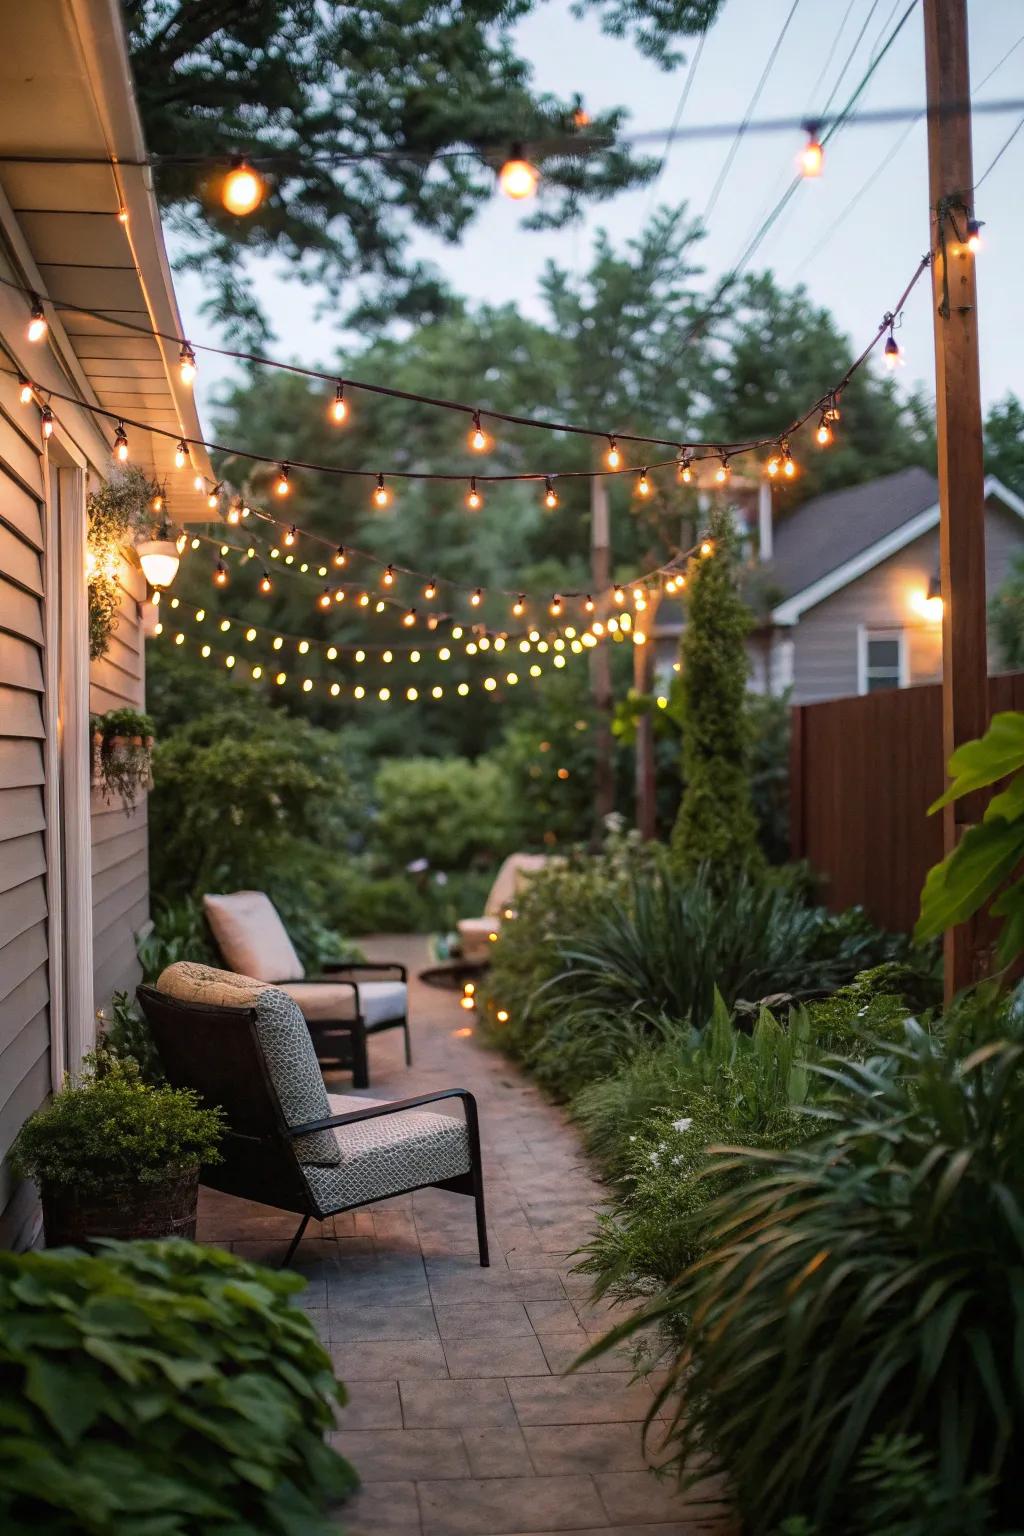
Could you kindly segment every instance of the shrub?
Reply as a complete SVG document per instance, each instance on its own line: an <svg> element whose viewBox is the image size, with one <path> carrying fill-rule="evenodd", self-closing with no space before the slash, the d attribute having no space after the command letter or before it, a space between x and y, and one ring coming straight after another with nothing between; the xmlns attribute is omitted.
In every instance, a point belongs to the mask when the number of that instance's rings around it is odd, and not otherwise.
<svg viewBox="0 0 1024 1536"><path fill-rule="evenodd" d="M148 1024L127 992L119 991L112 995L109 1016L101 1015L103 1022L102 1048L121 1060L129 1060L135 1063L142 1081L153 1084L162 1084L165 1080L162 1065Z"/></svg>
<svg viewBox="0 0 1024 1536"><path fill-rule="evenodd" d="M514 847L508 781L496 760L418 757L392 760L380 766L373 786L377 814L372 826L371 849L378 860L383 859L391 873L424 858L431 866L445 871L464 868L478 861L491 867Z"/></svg>
<svg viewBox="0 0 1024 1536"><path fill-rule="evenodd" d="M930 1481L947 1530L975 1530L980 1488L989 1490L994 1530L1016 1530L1024 1517L1024 1499L1015 1470L1024 1447L1024 1357L1008 1343L1021 1335L1024 1278L1024 1046L995 1040L962 1057L908 1021L904 1038L863 1063L837 1061L829 1071L834 1088L822 1134L814 1143L784 1151L719 1150L709 1162L709 1177L732 1184L705 1212L707 1252L647 1309L648 1318L686 1320L686 1341L659 1390L657 1409L672 1399L671 1434L680 1467L709 1455L726 1468L749 1529L758 1534L799 1516L835 1536L860 1530L856 1484L874 1442L910 1435L932 1467ZM921 1515L917 1484L905 1481L899 1523L889 1502L890 1529L904 1531ZM626 1336L638 1325L631 1319L604 1343Z"/></svg>
<svg viewBox="0 0 1024 1536"><path fill-rule="evenodd" d="M13 1160L17 1173L43 1183L101 1190L127 1184L160 1184L176 1172L216 1161L224 1124L222 1110L202 1107L196 1092L145 1083L135 1060L119 1058L101 1049L87 1057L81 1078L66 1080L64 1087L24 1124L13 1147Z"/></svg>
<svg viewBox="0 0 1024 1536"><path fill-rule="evenodd" d="M346 1400L309 1320L289 1303L303 1282L288 1272L272 1272L227 1254L184 1242L102 1243L95 1257L72 1250L0 1255L0 1523L9 1532L46 1532L48 1536L188 1536L198 1530L232 1536L258 1531L273 1536L327 1536L338 1529L324 1509L350 1492L356 1480L349 1465L323 1442L335 1404Z"/></svg>

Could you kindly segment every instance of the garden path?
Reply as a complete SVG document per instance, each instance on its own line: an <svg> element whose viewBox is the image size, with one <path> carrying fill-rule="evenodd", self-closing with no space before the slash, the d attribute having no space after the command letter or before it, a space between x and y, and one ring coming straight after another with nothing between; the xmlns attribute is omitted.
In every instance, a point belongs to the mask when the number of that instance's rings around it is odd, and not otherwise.
<svg viewBox="0 0 1024 1536"><path fill-rule="evenodd" d="M710 1487L681 1496L671 1481L654 1477L642 1441L642 1423L653 1397L649 1383L635 1380L627 1352L607 1355L567 1378L567 1366L612 1319L607 1307L588 1302L586 1280L572 1274L572 1251L588 1237L602 1195L568 1122L513 1065L478 1042L474 1016L458 1007L458 995L411 983L414 1067L405 1069L398 1030L371 1042L371 1098L396 1098L449 1086L469 1087L479 1099L492 1267L478 1267L472 1201L430 1189L335 1218L303 1240L295 1266L310 1281L301 1302L313 1318L351 1395L335 1441L359 1471L363 1487L338 1516L349 1536L504 1536L569 1531L618 1536L722 1536L730 1526ZM204 1190L199 1236L254 1259L278 1263L295 1218ZM424 940L405 938L366 944L369 955L405 960L412 976L429 961ZM341 1078L328 1081L332 1091L352 1091Z"/></svg>

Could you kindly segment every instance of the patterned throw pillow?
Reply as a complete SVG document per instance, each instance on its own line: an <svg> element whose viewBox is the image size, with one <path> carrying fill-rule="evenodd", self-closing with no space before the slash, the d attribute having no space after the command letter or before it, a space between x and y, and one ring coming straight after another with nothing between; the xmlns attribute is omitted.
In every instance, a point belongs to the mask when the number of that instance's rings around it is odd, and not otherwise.
<svg viewBox="0 0 1024 1536"><path fill-rule="evenodd" d="M330 1116L331 1110L322 1075L306 1022L297 1004L283 992L256 979L189 962L178 962L163 971L156 989L181 1001L202 1003L222 1007L255 1008L257 1033L286 1125L293 1126ZM334 1133L327 1129L298 1139L295 1144L296 1154L302 1164L337 1167L342 1158Z"/></svg>

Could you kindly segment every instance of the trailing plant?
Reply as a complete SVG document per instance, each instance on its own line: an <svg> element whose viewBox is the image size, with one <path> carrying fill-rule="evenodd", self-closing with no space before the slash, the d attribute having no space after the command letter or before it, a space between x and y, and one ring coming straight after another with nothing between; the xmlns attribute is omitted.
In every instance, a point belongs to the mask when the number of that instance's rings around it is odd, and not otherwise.
<svg viewBox="0 0 1024 1536"><path fill-rule="evenodd" d="M672 836L672 857L681 870L693 872L705 864L727 880L741 872L757 868L761 861L749 779L750 739L746 708L748 663L745 643L752 619L738 588L738 541L730 509L715 508L706 532L710 553L690 559L687 574L686 621L681 645L683 794Z"/></svg>
<svg viewBox="0 0 1024 1536"><path fill-rule="evenodd" d="M180 1172L216 1161L225 1121L221 1109L204 1107L195 1092L144 1082L137 1062L100 1047L85 1059L81 1076L66 1079L63 1088L25 1122L15 1142L12 1157L16 1172L42 1185L83 1187L96 1192L130 1184L161 1184Z"/></svg>
<svg viewBox="0 0 1024 1536"><path fill-rule="evenodd" d="M94 778L101 786L106 799L122 798L127 812L132 810L139 795L150 783L154 725L151 716L134 709L126 707L90 718L95 750L93 756Z"/></svg>
<svg viewBox="0 0 1024 1536"><path fill-rule="evenodd" d="M323 1439L345 1394L309 1319L291 1303L304 1281L287 1271L270 1271L217 1249L166 1242L101 1243L95 1256L70 1250L0 1255L0 1525L13 1536L40 1531L55 1536L186 1536L196 1531L234 1536L257 1531L273 1536L325 1536L338 1530L327 1510L356 1486L355 1472Z"/></svg>
<svg viewBox="0 0 1024 1536"><path fill-rule="evenodd" d="M834 1536L860 1531L858 1487L873 1445L909 1436L931 1469L933 1529L1017 1530L1024 1519L1024 1497L1016 1471L1024 1446L1024 1356L1006 1343L1020 1335L1024 1275L1024 1045L989 1037L999 1017L982 1007L973 1020L961 1019L947 1046L908 1020L901 1042L887 1044L866 1061L834 1060L825 1073L831 1089L819 1138L805 1146L775 1151L745 1147L712 1149L706 1176L727 1186L702 1213L705 1253L647 1308L600 1342L604 1349L653 1319L683 1328L685 1338L658 1389L653 1412L670 1411L670 1435L680 1469L709 1458L726 1470L740 1512L754 1536L800 1517ZM919 1478L902 1476L902 1516L920 1517ZM978 1527L979 1502L989 1497L991 1525ZM982 1043L964 1055L962 1042L970 1032ZM903 1531L889 1506L889 1529ZM876 1498L886 1483L875 1468Z"/></svg>
<svg viewBox="0 0 1024 1536"><path fill-rule="evenodd" d="M1009 777L1009 783L990 799L979 822L967 827L953 852L929 871L921 897L921 911L915 933L919 940L933 938L962 923L990 903L993 916L1003 919L998 940L998 959L1005 966L1024 952L1024 877L1013 878L1024 859L1024 713L1006 712L995 715L984 737L959 747L949 759L948 771L953 783L930 808L931 814L969 794L980 792ZM991 899L1005 886L997 900Z"/></svg>
<svg viewBox="0 0 1024 1536"><path fill-rule="evenodd" d="M138 533L152 534L155 520L150 504L157 488L137 466L115 469L106 481L87 497L88 600L90 657L97 660L106 653L112 635L117 626L121 597L118 575L121 545Z"/></svg>

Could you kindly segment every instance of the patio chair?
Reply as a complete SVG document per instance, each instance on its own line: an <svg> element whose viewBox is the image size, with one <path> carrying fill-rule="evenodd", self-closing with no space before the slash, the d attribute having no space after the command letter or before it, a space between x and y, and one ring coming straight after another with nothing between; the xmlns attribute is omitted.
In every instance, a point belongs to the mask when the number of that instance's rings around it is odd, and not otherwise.
<svg viewBox="0 0 1024 1536"><path fill-rule="evenodd" d="M279 915L265 892L244 891L203 896L205 913L220 954L229 970L281 988L297 1003L309 1027L321 1062L351 1067L354 1088L369 1087L367 1037L394 1028L403 1029L406 1066L412 1063L408 1010L407 970L397 962L378 963L324 962L324 975L308 977Z"/></svg>
<svg viewBox="0 0 1024 1536"><path fill-rule="evenodd" d="M485 916L462 919L457 924L463 961L472 964L485 964L489 962L489 947L500 932L502 918L512 915L518 893L525 879L544 868L549 856L541 854L513 853L506 858L500 868L485 903Z"/></svg>
<svg viewBox="0 0 1024 1536"><path fill-rule="evenodd" d="M140 986L136 993L170 1084L195 1089L208 1104L222 1106L229 1126L221 1146L222 1161L202 1170L201 1181L210 1187L300 1215L301 1220L281 1265L289 1264L309 1222L422 1188L437 1187L474 1198L480 1265L489 1265L477 1109L473 1094L463 1089L448 1089L387 1103L327 1092L308 1028L298 1005L282 991L257 979L180 961L164 970L155 987ZM435 1113L425 1107L449 1099L462 1099L464 1118Z"/></svg>

